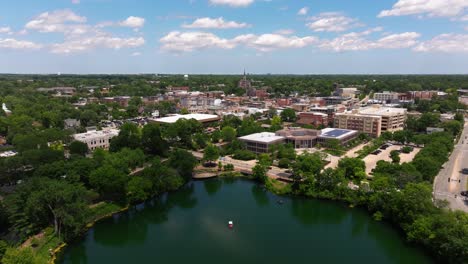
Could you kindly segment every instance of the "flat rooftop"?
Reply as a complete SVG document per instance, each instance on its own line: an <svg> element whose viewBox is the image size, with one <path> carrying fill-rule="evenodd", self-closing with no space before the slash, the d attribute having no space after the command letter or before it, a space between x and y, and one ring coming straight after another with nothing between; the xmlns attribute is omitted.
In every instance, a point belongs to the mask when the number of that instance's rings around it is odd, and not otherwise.
<svg viewBox="0 0 468 264"><path fill-rule="evenodd" d="M220 119L219 116L215 115L205 114L188 114L186 115L177 115L154 119L154 121L161 123L167 123L169 124L177 122L180 119L185 119L187 120L194 119L200 122L206 122L215 121Z"/></svg>
<svg viewBox="0 0 468 264"><path fill-rule="evenodd" d="M361 114L370 115L388 115L401 114L405 114L407 109L403 108L385 107L381 107L369 106L371 107L367 107L359 109L359 113Z"/></svg>
<svg viewBox="0 0 468 264"><path fill-rule="evenodd" d="M252 134L238 138L241 140L258 142L265 143L272 143L280 140L284 140L284 137L280 136L278 136L274 133L270 132L261 132L263 133L258 133Z"/></svg>
<svg viewBox="0 0 468 264"><path fill-rule="evenodd" d="M106 129L104 130L97 130L89 131L85 133L74 134L73 136L75 140L87 140L97 138L101 138L105 136L108 136L113 137L118 135L119 134L119 130L117 129Z"/></svg>
<svg viewBox="0 0 468 264"><path fill-rule="evenodd" d="M326 128L322 130L321 129L321 133L320 137L331 138L340 139L352 134L358 133L358 131L345 129L330 128Z"/></svg>

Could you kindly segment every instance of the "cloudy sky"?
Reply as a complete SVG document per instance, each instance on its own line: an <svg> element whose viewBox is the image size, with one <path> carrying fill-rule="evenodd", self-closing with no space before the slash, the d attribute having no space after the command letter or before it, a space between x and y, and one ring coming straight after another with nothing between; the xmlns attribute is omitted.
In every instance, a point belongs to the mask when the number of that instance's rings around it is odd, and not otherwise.
<svg viewBox="0 0 468 264"><path fill-rule="evenodd" d="M468 0L170 0L50 0L44 1L30 0L2 1L0 3L0 72L9 73L241 73L245 67L250 73L295 73L299 74L368 73L468 73Z"/></svg>

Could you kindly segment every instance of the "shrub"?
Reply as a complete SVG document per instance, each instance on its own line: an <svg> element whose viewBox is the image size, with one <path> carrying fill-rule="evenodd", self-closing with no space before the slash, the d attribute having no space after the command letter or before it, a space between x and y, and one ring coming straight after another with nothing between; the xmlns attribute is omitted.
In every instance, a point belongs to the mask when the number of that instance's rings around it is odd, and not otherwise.
<svg viewBox="0 0 468 264"><path fill-rule="evenodd" d="M413 148L408 146L405 146L401 149L402 153L407 153L405 154L412 152L413 150Z"/></svg>
<svg viewBox="0 0 468 264"><path fill-rule="evenodd" d="M256 155L252 152L247 150L236 150L233 156L234 159L248 161L248 160L252 160L256 159Z"/></svg>
<svg viewBox="0 0 468 264"><path fill-rule="evenodd" d="M289 168L290 160L286 158L283 158L279 160L278 165L281 168Z"/></svg>

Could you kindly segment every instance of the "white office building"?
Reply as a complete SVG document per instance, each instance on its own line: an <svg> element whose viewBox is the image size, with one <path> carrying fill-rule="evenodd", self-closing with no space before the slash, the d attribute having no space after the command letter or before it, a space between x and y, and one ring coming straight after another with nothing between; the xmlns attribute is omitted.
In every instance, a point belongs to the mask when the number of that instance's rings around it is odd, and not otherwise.
<svg viewBox="0 0 468 264"><path fill-rule="evenodd" d="M106 129L102 130L95 130L73 135L74 139L76 140L87 144L89 150L93 151L98 148L107 149L105 150L109 149L111 139L119 134L119 130L117 129Z"/></svg>

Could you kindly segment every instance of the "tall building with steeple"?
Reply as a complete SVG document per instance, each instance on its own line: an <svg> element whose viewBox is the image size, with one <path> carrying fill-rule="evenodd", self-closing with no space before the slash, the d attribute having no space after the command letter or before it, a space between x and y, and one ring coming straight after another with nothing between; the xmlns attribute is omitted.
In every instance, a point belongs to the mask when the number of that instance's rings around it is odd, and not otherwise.
<svg viewBox="0 0 468 264"><path fill-rule="evenodd" d="M239 81L238 86L240 88L246 89L246 90L252 87L251 81L247 79L247 76L244 68L244 73L243 78Z"/></svg>

